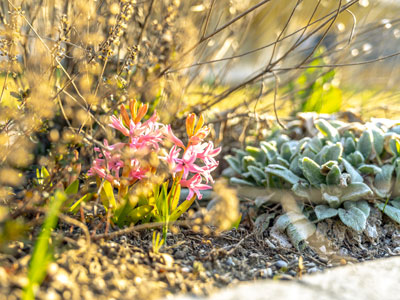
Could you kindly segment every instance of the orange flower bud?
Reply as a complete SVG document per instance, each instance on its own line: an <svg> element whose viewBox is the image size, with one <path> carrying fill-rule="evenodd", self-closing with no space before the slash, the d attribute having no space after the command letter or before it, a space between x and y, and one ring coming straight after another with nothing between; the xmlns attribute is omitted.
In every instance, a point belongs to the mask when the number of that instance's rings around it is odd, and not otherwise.
<svg viewBox="0 0 400 300"><path fill-rule="evenodd" d="M137 111L137 103L136 98L135 100L131 100L129 106L131 114L133 121L136 117Z"/></svg>
<svg viewBox="0 0 400 300"><path fill-rule="evenodd" d="M146 103L145 105L141 104L140 105L140 106L138 110L137 115L134 121L135 125L136 124L141 121L141 120L146 114L148 109L148 105Z"/></svg>
<svg viewBox="0 0 400 300"><path fill-rule="evenodd" d="M127 127L129 128L130 120L129 116L124 106L125 105L121 105L120 110L120 114L122 118L122 119Z"/></svg>
<svg viewBox="0 0 400 300"><path fill-rule="evenodd" d="M204 120L203 115L200 115L199 120L197 124L195 129L194 130L194 134L195 134L202 128L204 124Z"/></svg>
<svg viewBox="0 0 400 300"><path fill-rule="evenodd" d="M194 128L196 120L196 115L193 113L189 115L188 116L186 119L186 130L189 137L191 137L194 133Z"/></svg>

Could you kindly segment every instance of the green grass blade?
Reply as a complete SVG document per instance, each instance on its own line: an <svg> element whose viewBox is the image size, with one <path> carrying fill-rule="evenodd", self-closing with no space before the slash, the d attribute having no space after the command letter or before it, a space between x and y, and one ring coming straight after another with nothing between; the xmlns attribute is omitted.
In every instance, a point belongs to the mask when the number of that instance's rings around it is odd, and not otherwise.
<svg viewBox="0 0 400 300"><path fill-rule="evenodd" d="M51 200L49 209L40 234L35 244L33 254L29 265L28 276L28 283L23 292L23 300L29 300L34 299L34 294L35 288L39 286L46 276L47 267L52 258L52 255L49 242L52 231L57 224L58 220L58 215L62 205L66 199L66 195L63 191L57 190Z"/></svg>

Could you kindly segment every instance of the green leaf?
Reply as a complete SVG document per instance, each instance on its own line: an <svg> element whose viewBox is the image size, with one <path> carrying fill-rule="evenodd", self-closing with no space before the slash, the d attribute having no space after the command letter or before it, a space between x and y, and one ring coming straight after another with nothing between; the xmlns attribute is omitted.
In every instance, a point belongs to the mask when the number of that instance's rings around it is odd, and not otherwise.
<svg viewBox="0 0 400 300"><path fill-rule="evenodd" d="M251 186L255 186L257 185L252 182L242 179L236 178L237 177L233 177L229 179L230 183L230 184L235 185L240 185Z"/></svg>
<svg viewBox="0 0 400 300"><path fill-rule="evenodd" d="M318 220L319 221L326 219L328 219L334 217L338 215L338 210L325 205L317 205L314 210Z"/></svg>
<svg viewBox="0 0 400 300"><path fill-rule="evenodd" d="M287 168L280 165L279 165L272 164L265 168L265 171L270 174L274 175L292 184L295 184L299 182L300 181L300 177L299 177L292 172L288 169Z"/></svg>
<svg viewBox="0 0 400 300"><path fill-rule="evenodd" d="M242 172L240 165L240 161L235 157L234 157L231 155L226 155L224 158L228 163L231 168L238 174L241 174Z"/></svg>
<svg viewBox="0 0 400 300"><path fill-rule="evenodd" d="M249 166L248 168L251 175L257 183L257 184L261 185L263 180L266 179L266 175L264 171L257 167L253 166Z"/></svg>
<svg viewBox="0 0 400 300"><path fill-rule="evenodd" d="M171 213L169 220L172 222L176 221L180 216L190 208L193 203L195 199L195 197L192 197L192 199L183 201L178 207L178 208Z"/></svg>
<svg viewBox="0 0 400 300"><path fill-rule="evenodd" d="M340 169L337 165L333 165L331 169L328 173L326 179L327 184L330 185L339 185L340 181L341 173Z"/></svg>
<svg viewBox="0 0 400 300"><path fill-rule="evenodd" d="M319 185L325 182L325 177L321 174L320 170L320 166L314 161L308 157L304 157L302 160L303 173L305 177L310 183L312 185L316 187L317 187L321 186Z"/></svg>
<svg viewBox="0 0 400 300"><path fill-rule="evenodd" d="M68 195L70 195L78 193L79 187L79 179L77 179L71 183L65 190L65 193Z"/></svg>
<svg viewBox="0 0 400 300"><path fill-rule="evenodd" d="M339 208L338 213L341 220L345 225L353 229L358 232L362 232L364 230L366 226L366 222L367 218L363 211L356 207L352 207L348 210Z"/></svg>
<svg viewBox="0 0 400 300"><path fill-rule="evenodd" d="M86 194L78 200L69 208L69 212L72 212L74 214L78 211L79 207L82 202L86 202L90 200L92 198L93 194L89 193L87 194Z"/></svg>
<svg viewBox="0 0 400 300"><path fill-rule="evenodd" d="M116 204L116 200L115 200L113 188L110 182L105 180L104 179L103 186L103 187L100 194L103 205L106 211L107 211L110 206L112 210L115 210L117 206Z"/></svg>
<svg viewBox="0 0 400 300"><path fill-rule="evenodd" d="M400 224L400 209L397 208L390 205L386 205L386 207L384 203L377 203L376 206L378 208L384 213L391 219L396 222Z"/></svg>
<svg viewBox="0 0 400 300"><path fill-rule="evenodd" d="M63 204L67 198L64 192L60 190L56 190L55 195L51 199L45 220L38 238L37 238L29 265L28 274L28 283L23 292L23 299L34 299L34 289L39 286L44 279L46 275L48 265L52 259L51 243L50 242L52 232L58 221L58 215Z"/></svg>
<svg viewBox="0 0 400 300"><path fill-rule="evenodd" d="M379 173L383 170L381 168L375 165L371 164L361 164L358 168L359 171L364 174L371 175L371 174L374 175Z"/></svg>
<svg viewBox="0 0 400 300"><path fill-rule="evenodd" d="M343 158L342 161L343 164L347 173L349 173L351 177L351 182L354 183L361 183L363 182L363 178L354 168L347 160Z"/></svg>
<svg viewBox="0 0 400 300"><path fill-rule="evenodd" d="M373 194L370 188L366 184L362 183L351 183L345 188L343 190L341 197L340 196L341 201L353 201L358 200L362 198L370 197Z"/></svg>
<svg viewBox="0 0 400 300"><path fill-rule="evenodd" d="M373 140L372 134L370 130L367 130L363 132L357 144L357 150L362 153L363 157L367 160L371 154L372 150Z"/></svg>
<svg viewBox="0 0 400 300"><path fill-rule="evenodd" d="M179 203L179 200L181 192L181 185L179 184L177 184L174 190L174 194L172 195L171 204L171 210L174 211L177 207ZM171 191L172 193L172 190Z"/></svg>
<svg viewBox="0 0 400 300"><path fill-rule="evenodd" d="M335 128L325 120L324 119L320 119L316 121L315 120L315 125L318 130L326 137L330 140L330 141L335 142L339 141L340 137L339 133L336 128Z"/></svg>
<svg viewBox="0 0 400 300"><path fill-rule="evenodd" d="M153 206L149 205L143 205L134 209L127 215L127 219L129 219L131 223L131 224L135 224L143 219L153 210Z"/></svg>

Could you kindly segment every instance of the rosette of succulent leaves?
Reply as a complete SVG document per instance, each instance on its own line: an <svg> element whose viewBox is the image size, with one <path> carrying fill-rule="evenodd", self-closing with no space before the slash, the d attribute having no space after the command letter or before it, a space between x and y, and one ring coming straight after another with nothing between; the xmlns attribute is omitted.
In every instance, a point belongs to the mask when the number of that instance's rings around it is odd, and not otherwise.
<svg viewBox="0 0 400 300"><path fill-rule="evenodd" d="M222 173L230 178L231 185L240 185L249 190L248 186L262 188L263 197L258 197L255 202L257 206L268 205L271 199L270 195L275 191L275 198L280 196L275 190L290 190L297 204L296 208L279 217L275 225L279 229L286 232L296 247L315 232L315 223L330 218L338 218L347 226L358 232L364 231L372 206L376 207L394 221L400 224L400 125L386 126L387 122L359 123L349 123L319 119L313 122L318 131L316 136L294 140L281 133L273 134L265 141L260 142L259 147L247 146L245 150L235 150L236 156L229 155L224 158L231 166Z"/></svg>

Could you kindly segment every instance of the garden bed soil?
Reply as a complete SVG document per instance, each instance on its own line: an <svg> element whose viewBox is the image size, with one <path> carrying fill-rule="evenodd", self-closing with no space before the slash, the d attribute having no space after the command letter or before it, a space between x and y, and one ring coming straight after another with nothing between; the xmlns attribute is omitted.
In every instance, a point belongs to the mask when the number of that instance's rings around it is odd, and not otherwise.
<svg viewBox="0 0 400 300"><path fill-rule="evenodd" d="M274 232L273 226L262 232L244 220L239 228L218 235L195 232L187 228L180 228L179 232L168 235L167 244L158 255L151 251L151 243L152 235L150 230L119 235L111 239L94 241L89 245L79 230L63 223L54 235L60 237L56 248L55 261L49 265L47 277L37 292L37 299L157 299L173 294L188 293L196 295L208 295L219 288L235 285L239 282L263 279L296 280L305 274L319 272L331 267L400 254L400 227L385 217L377 210L373 209L365 232L359 234L342 225L339 220L328 220L317 224L317 231L309 241L311 247L307 247L301 252L292 247L285 237ZM26 275L33 244L32 239L24 242L15 242L9 245L9 254L0 256L0 299L16 300L21 298L22 288L27 282Z"/></svg>

